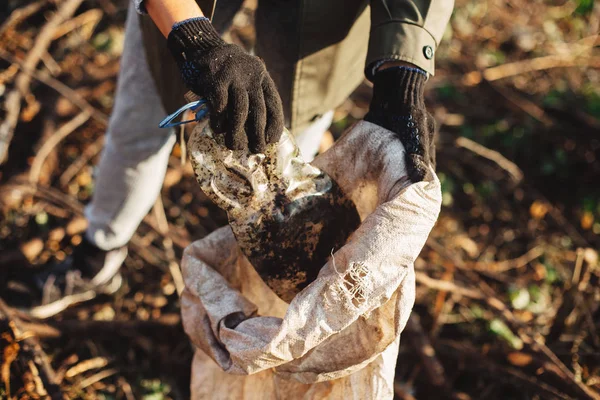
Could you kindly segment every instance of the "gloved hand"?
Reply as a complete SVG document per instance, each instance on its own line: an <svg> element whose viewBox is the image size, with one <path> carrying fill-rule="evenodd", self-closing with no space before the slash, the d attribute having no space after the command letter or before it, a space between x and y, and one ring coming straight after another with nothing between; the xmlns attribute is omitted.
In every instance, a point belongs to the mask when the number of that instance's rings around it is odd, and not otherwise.
<svg viewBox="0 0 600 400"><path fill-rule="evenodd" d="M432 115L426 111L424 100L424 86L427 78L425 72L417 68L403 67L391 67L375 73L372 79L374 86L372 99L369 111L364 119L396 133L406 149L406 165L409 178L414 183L424 180L429 174L429 165L435 166L435 146L434 141L435 121Z"/></svg>
<svg viewBox="0 0 600 400"><path fill-rule="evenodd" d="M238 46L225 43L207 18L193 18L176 24L168 36L168 46L179 66L185 85L197 95L206 98L210 107L210 124L214 133L225 133L225 146L233 150L249 150L253 153L263 152L266 145L278 141L283 130L284 120L281 100L274 83L260 58L248 54Z"/></svg>

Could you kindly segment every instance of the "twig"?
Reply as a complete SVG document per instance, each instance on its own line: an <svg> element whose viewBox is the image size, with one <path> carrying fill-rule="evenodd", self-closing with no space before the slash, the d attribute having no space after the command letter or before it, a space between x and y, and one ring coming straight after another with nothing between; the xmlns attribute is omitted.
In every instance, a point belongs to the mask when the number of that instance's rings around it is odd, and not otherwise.
<svg viewBox="0 0 600 400"><path fill-rule="evenodd" d="M33 184L27 182L17 181L17 182L5 184L0 187L0 194L5 193L10 193L15 190L24 194L28 194L46 200L47 202L59 205L69 210L78 216L83 216L83 205L74 198L52 187L46 187Z"/></svg>
<svg viewBox="0 0 600 400"><path fill-rule="evenodd" d="M58 80L50 76L45 72L39 72L35 71L32 75L36 79L50 87L66 98L83 111L88 112L94 120L98 121L104 126L108 125L109 118L106 114L89 104L82 96L66 85Z"/></svg>
<svg viewBox="0 0 600 400"><path fill-rule="evenodd" d="M176 260L175 253L173 249L173 243L168 235L169 231L168 221L165 212L160 193L153 208L159 231L163 236L163 244L169 260L169 270L173 279L178 295L181 295L185 286L182 274L179 266Z"/></svg>
<svg viewBox="0 0 600 400"><path fill-rule="evenodd" d="M43 382L40 376L39 371L37 367L33 361L29 360L28 362L28 366L31 373L33 377L33 379L36 389L37 394L44 397L48 396L48 392L46 390Z"/></svg>
<svg viewBox="0 0 600 400"><path fill-rule="evenodd" d="M67 378L72 378L80 374L93 369L97 369L102 368L108 365L109 361L106 357L95 357L93 358L87 359L80 362L75 365L67 370L64 375Z"/></svg>
<svg viewBox="0 0 600 400"><path fill-rule="evenodd" d="M522 181L522 185L536 198L543 201L546 204L552 205L543 194L523 180L523 174L519 167L496 151L489 149L465 137L459 137L455 142L458 146L466 148L483 157L491 160L509 173L517 183ZM574 241L578 247L591 247L589 243L568 220L557 207L550 206L549 210L549 214L556 222Z"/></svg>
<svg viewBox="0 0 600 400"><path fill-rule="evenodd" d="M28 5L17 9L13 11L4 23L0 28L0 36L5 33L8 29L34 14L44 6L48 2L45 0L44 1L40 1L29 4Z"/></svg>
<svg viewBox="0 0 600 400"><path fill-rule="evenodd" d="M535 343L544 354L556 365L569 381L579 389L581 396L585 396L587 398L596 400L600 399L600 394L593 391L584 384L576 379L574 375L559 358L555 355L553 351L546 346L538 337L534 337Z"/></svg>
<svg viewBox="0 0 600 400"><path fill-rule="evenodd" d="M108 369L99 372L83 380L76 385L77 390L82 390L89 386L115 374L118 373L118 369Z"/></svg>
<svg viewBox="0 0 600 400"><path fill-rule="evenodd" d="M8 153L8 148L12 139L20 115L22 97L28 92L31 79L30 75L21 72L17 77L15 84L16 88L9 93L6 97L5 106L7 113L5 120L0 126L0 165L6 160ZM44 53L47 49L52 41L53 35L58 28L64 21L72 16L83 0L66 0L48 22L44 26L41 30L32 48L27 55L22 65L24 70L34 70Z"/></svg>
<svg viewBox="0 0 600 400"><path fill-rule="evenodd" d="M436 296L433 312L433 322L430 333L431 334L439 329L439 322L442 312L448 303L448 293L444 291L439 291ZM449 266L446 270L441 277L443 281L452 281L454 278L455 267L454 269L453 266ZM452 296L449 297L452 298Z"/></svg>
<svg viewBox="0 0 600 400"><path fill-rule="evenodd" d="M600 57L581 56L573 57L562 55L550 55L541 57L503 64L495 67L488 68L483 71L473 71L466 74L463 79L463 83L467 86L473 86L479 84L482 80L493 81L530 72L549 69L553 68L566 67L585 66L593 68L600 68Z"/></svg>
<svg viewBox="0 0 600 400"><path fill-rule="evenodd" d="M599 395L593 392L582 383L576 381L574 376L556 355L542 342L537 338L533 338L525 334L522 328L523 323L517 319L508 307L501 301L497 297L492 289L482 281L478 282L479 287L486 292L480 294L471 290L458 287L453 288L451 282L440 281L424 276L418 276L422 273L417 273L416 280L430 287L440 290L447 290L452 292L451 288L455 290L458 288L459 292L454 291L454 293L461 294L476 299L483 299L489 306L501 313L501 314L509 324L516 328L516 333L523 342L529 345L532 349L537 351L541 350L548 359L563 373L563 377L573 386L573 389L579 391L585 398L594 399L600 399ZM470 271L466 270L464 262L448 252L445 248L435 241L429 238L427 244L435 248L441 255L446 256L456 263L457 267L461 268L469 276ZM473 297L473 294L480 297Z"/></svg>
<svg viewBox="0 0 600 400"><path fill-rule="evenodd" d="M125 394L126 400L135 400L131 386L127 380L123 377L119 377L118 379L119 385Z"/></svg>
<svg viewBox="0 0 600 400"><path fill-rule="evenodd" d="M456 285L455 283L448 281L444 281L431 278L426 274L422 272L416 272L416 282L420 283L432 289L446 291L455 294L474 299L479 300L485 299L485 296L482 292Z"/></svg>
<svg viewBox="0 0 600 400"><path fill-rule="evenodd" d="M29 75L44 84L53 89L82 110L90 113L91 117L105 126L107 127L109 118L106 114L97 109L90 104L78 93L60 81L54 78L46 72L37 70L27 69L23 66L23 63L15 59L10 55L0 48L0 58L12 63L20 68L21 72Z"/></svg>
<svg viewBox="0 0 600 400"><path fill-rule="evenodd" d="M93 142L93 143L86 147L86 148L76 160L64 171L59 180L59 182L62 187L66 187L71 181L88 162L100 152L103 146L105 138L103 134Z"/></svg>
<svg viewBox="0 0 600 400"><path fill-rule="evenodd" d="M589 332L596 347L600 347L600 339L594 318L590 309L582 293L578 291L575 293L575 297L576 305L582 309L583 315L588 326Z"/></svg>
<svg viewBox="0 0 600 400"><path fill-rule="evenodd" d="M515 182L518 183L522 181L523 177L523 173L517 165L503 156L503 155L465 137L458 137L455 142L457 146L465 148L480 156L492 161L509 173Z"/></svg>
<svg viewBox="0 0 600 400"><path fill-rule="evenodd" d="M97 295L96 291L92 290L88 290L86 291L65 296L54 302L40 306L34 307L28 312L34 317L40 319L45 319L56 315L68 308L69 306L85 302L94 299Z"/></svg>
<svg viewBox="0 0 600 400"><path fill-rule="evenodd" d="M518 108L542 123L547 127L550 127L553 123L552 119L547 116L545 111L539 106L533 102L519 95L513 91L498 84L490 82L490 86L497 92Z"/></svg>
<svg viewBox="0 0 600 400"><path fill-rule="evenodd" d="M147 245L138 234L134 234L130 241L129 246L134 253L147 263L156 267L164 272L168 272L168 268L164 268L163 264L169 261L164 258L164 252L160 251L156 247Z"/></svg>
<svg viewBox="0 0 600 400"><path fill-rule="evenodd" d="M527 336L522 332L523 324L512 312L503 301L499 299L494 289L489 286L484 280L479 279L475 271L470 267L459 257L455 253L451 253L448 249L430 237L427 241L427 245L436 251L442 256L453 262L457 268L461 270L463 274L473 282L473 286L479 288L480 292L475 292L469 289L465 292L453 292L464 296L483 301L494 310L498 311L508 324L516 330L519 336L524 343L532 343L533 340ZM441 290L447 290L448 285L439 285ZM473 293L478 297L472 297ZM445 283L451 282L439 281ZM417 276L417 281L420 279Z"/></svg>
<svg viewBox="0 0 600 400"><path fill-rule="evenodd" d="M53 41L67 34L75 29L88 25L92 25L88 28L87 27L85 34L82 39L85 41L89 40L93 31L99 22L102 18L103 13L101 9L91 9L80 14L75 17L64 22L56 31L53 37Z"/></svg>
<svg viewBox="0 0 600 400"><path fill-rule="evenodd" d="M538 246L533 248L526 253L514 259L506 260L498 262L490 263L475 263L474 268L481 271L502 272L508 271L508 270L521 268L544 254L544 249L540 246Z"/></svg>
<svg viewBox="0 0 600 400"><path fill-rule="evenodd" d="M188 237L183 237L175 232L173 232L173 225L169 223L169 230L166 234L171 240L173 244L182 249L184 249L192 242ZM147 216L143 221L150 228L160 234L163 235L156 222L156 218L151 218Z"/></svg>
<svg viewBox="0 0 600 400"><path fill-rule="evenodd" d="M4 316L6 320L11 322L16 339L23 343L23 346L28 348L32 355L32 360L35 364L42 382L45 389L50 395L52 399L62 399L63 397L56 374L51 366L47 356L41 347L36 337L27 334L23 328L23 324L16 312L0 298L0 317Z"/></svg>
<svg viewBox="0 0 600 400"><path fill-rule="evenodd" d="M99 2L105 12L111 16L113 16L117 11L117 7L109 0L99 0Z"/></svg>
<svg viewBox="0 0 600 400"><path fill-rule="evenodd" d="M45 67L47 68L51 75L55 76L60 74L62 71L61 67L59 65L54 59L51 54L50 54L46 51L45 50L44 54L41 59Z"/></svg>
<svg viewBox="0 0 600 400"><path fill-rule="evenodd" d="M474 349L470 346L449 341L440 341L435 343L436 350L440 353L451 357L457 360L467 359L463 365L469 369L475 369L480 372L486 372L494 377L516 380L524 386L540 392L544 394L543 398L555 398L567 400L572 398L544 382L539 381L533 374L530 376L523 373L517 369L503 366L495 363L487 358L481 352Z"/></svg>
<svg viewBox="0 0 600 400"><path fill-rule="evenodd" d="M580 248L579 247L576 251L576 261L574 269L572 276L571 285L574 286L578 286L578 284L580 280L581 269L582 269L584 257L583 258L584 253L584 249Z"/></svg>
<svg viewBox="0 0 600 400"><path fill-rule="evenodd" d="M10 66L3 71L0 72L0 83L3 84L6 82L10 81L19 71L19 67L15 64L11 64L11 66ZM1 55L2 51L0 48L0 53Z"/></svg>
<svg viewBox="0 0 600 400"><path fill-rule="evenodd" d="M29 181L33 184L37 184L39 180L42 168L47 156L51 153L55 146L70 134L89 120L90 116L88 112L83 111L68 122L63 125L47 140L44 143L37 153L33 161L29 175Z"/></svg>
<svg viewBox="0 0 600 400"><path fill-rule="evenodd" d="M6 159L9 145L12 138L14 129L18 121L20 109L21 94L17 91L12 91L7 96L5 102L6 116L4 122L0 126L0 166Z"/></svg>

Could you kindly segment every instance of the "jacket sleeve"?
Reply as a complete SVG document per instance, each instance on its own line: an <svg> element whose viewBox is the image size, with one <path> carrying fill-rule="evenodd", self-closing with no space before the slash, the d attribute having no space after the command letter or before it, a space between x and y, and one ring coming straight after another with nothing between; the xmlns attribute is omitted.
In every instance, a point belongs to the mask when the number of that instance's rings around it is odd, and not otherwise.
<svg viewBox="0 0 600 400"><path fill-rule="evenodd" d="M205 16L212 20L212 18L216 2L216 0L197 0L197 2ZM145 0L131 0L133 4L136 11L140 14L148 14L145 6Z"/></svg>
<svg viewBox="0 0 600 400"><path fill-rule="evenodd" d="M368 78L372 78L373 68L380 62L386 60L398 60L412 63L421 68L430 74L434 75L434 60L437 47L444 33L454 6L454 0L371 0L371 26L368 53L365 72Z"/></svg>

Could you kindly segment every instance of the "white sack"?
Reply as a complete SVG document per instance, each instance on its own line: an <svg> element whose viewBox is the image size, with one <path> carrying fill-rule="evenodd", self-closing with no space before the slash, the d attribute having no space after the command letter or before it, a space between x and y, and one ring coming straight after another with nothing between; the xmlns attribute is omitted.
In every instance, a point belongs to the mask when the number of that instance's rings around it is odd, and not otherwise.
<svg viewBox="0 0 600 400"><path fill-rule="evenodd" d="M227 213L230 226L240 248L263 280L282 300L289 302L304 288L317 277L320 270L330 257L332 248L340 249L361 222L354 204L341 192L341 188L325 173L302 159L300 152L290 134L285 129L279 141L266 147L264 153L250 154L243 150L231 150L218 143L207 124L195 129L189 141L192 165L198 182L204 194ZM223 137L217 134L217 140Z"/></svg>
<svg viewBox="0 0 600 400"><path fill-rule="evenodd" d="M404 165L404 148L393 132L364 121L356 124L329 150L311 163L332 177L357 206L362 223L345 246L338 250L320 272L318 278L295 297L289 305L278 298L264 283L239 249L230 227L225 227L190 245L185 252L182 265L186 288L182 296L182 312L184 328L197 348L192 369L192 399L393 399L393 380L400 335L405 326L414 302L415 286L413 263L420 252L437 218L441 203L440 183L434 173L433 181L409 184Z"/></svg>

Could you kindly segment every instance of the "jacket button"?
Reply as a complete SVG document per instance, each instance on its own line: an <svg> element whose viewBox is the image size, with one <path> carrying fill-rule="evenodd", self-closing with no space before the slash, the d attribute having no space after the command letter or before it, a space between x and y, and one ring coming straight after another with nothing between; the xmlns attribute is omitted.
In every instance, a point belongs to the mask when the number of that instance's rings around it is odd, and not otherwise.
<svg viewBox="0 0 600 400"><path fill-rule="evenodd" d="M432 59L433 57L434 52L431 46L428 45L423 47L423 53L426 59Z"/></svg>

